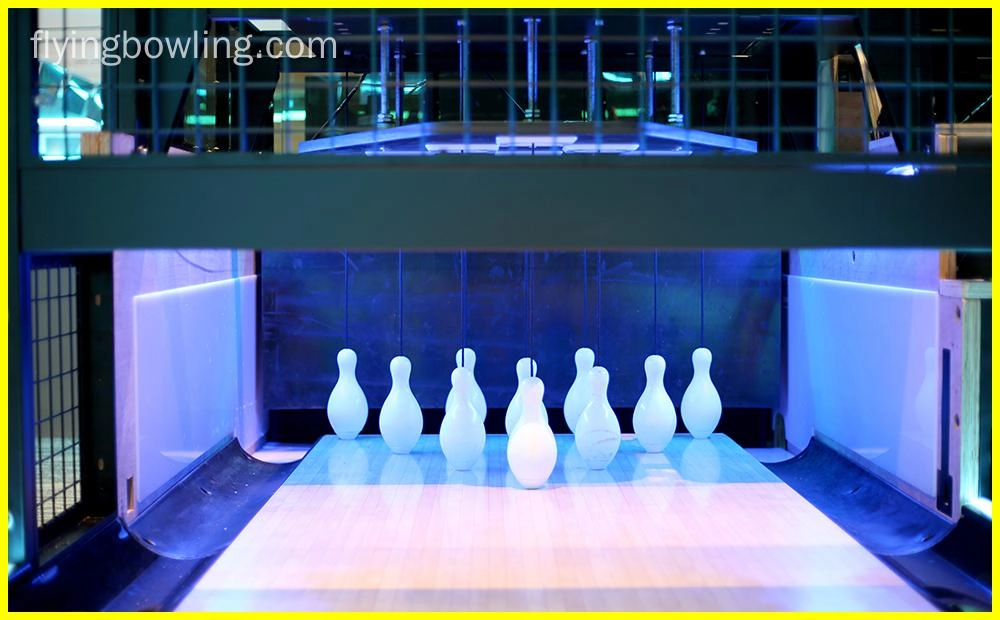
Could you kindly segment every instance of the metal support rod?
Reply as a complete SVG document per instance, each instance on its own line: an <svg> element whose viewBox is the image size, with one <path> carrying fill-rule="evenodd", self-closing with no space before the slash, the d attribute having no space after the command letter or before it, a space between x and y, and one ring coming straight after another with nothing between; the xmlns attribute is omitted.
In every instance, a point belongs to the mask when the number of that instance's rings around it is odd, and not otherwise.
<svg viewBox="0 0 1000 620"><path fill-rule="evenodd" d="M378 114L376 120L379 125L392 123L391 115L389 113L388 97L389 79L389 36L392 28L387 24L383 24L378 27L380 39L380 105Z"/></svg>
<svg viewBox="0 0 1000 620"><path fill-rule="evenodd" d="M469 101L469 66L468 33L467 24L465 20L458 20L457 24L459 31L458 41L459 47L459 67L460 95L459 99L460 119L463 123L469 122L470 118Z"/></svg>
<svg viewBox="0 0 1000 620"><path fill-rule="evenodd" d="M538 83L538 44L537 33L539 18L530 17L523 19L527 26L526 42L527 46L527 106L525 110L525 117L529 122L540 117L540 112L537 107Z"/></svg>
<svg viewBox="0 0 1000 620"><path fill-rule="evenodd" d="M597 29L602 23L598 19L595 23L594 34L588 35L585 39L587 62L587 121L594 122L601 119L602 115L601 109L599 80L600 76L599 63L599 43L597 39Z"/></svg>
<svg viewBox="0 0 1000 620"><path fill-rule="evenodd" d="M670 33L671 85L671 112L668 121L671 125L680 126L684 126L684 117L681 108L681 65L680 42L680 34L682 27L673 20L669 20L667 28Z"/></svg>
<svg viewBox="0 0 1000 620"><path fill-rule="evenodd" d="M654 122L655 100L654 102L655 88L654 55L651 48L645 53L645 68L646 90L646 95L644 117L647 122Z"/></svg>
<svg viewBox="0 0 1000 620"><path fill-rule="evenodd" d="M396 125L401 125L403 121L402 104L404 79L402 65L402 60L404 56L401 49L402 39L400 36L397 40L394 56L395 64L395 121Z"/></svg>
<svg viewBox="0 0 1000 620"><path fill-rule="evenodd" d="M585 39L587 62L587 95L586 102L587 120L591 121L595 118L596 102L596 55L595 51L596 45L595 41L588 35Z"/></svg>

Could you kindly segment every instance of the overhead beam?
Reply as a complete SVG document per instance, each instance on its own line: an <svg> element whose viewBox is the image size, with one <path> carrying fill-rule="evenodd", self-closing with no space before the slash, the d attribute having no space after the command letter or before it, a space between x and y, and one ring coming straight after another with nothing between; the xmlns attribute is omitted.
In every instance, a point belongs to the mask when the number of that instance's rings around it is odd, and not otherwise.
<svg viewBox="0 0 1000 620"><path fill-rule="evenodd" d="M95 158L56 164L34 163L22 169L23 249L29 252L97 251L121 248L186 247L413 249L478 248L792 248L849 246L990 249L991 183L989 165L958 165L950 172L924 172L908 178L878 172L835 172L817 169L817 163L873 160L814 156L799 153L730 157L511 157L449 156L388 158L227 155L178 158Z"/></svg>

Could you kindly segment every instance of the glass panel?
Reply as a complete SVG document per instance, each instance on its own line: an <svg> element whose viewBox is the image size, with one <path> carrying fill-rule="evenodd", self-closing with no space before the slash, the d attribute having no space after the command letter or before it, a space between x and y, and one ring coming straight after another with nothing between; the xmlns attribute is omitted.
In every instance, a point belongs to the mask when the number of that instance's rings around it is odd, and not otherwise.
<svg viewBox="0 0 1000 620"><path fill-rule="evenodd" d="M38 108L38 154L44 160L58 160L77 159L81 156L83 135L100 131L103 125L103 103L101 95L101 9L37 9L38 29L33 36L34 55L39 64L38 91L36 101Z"/></svg>

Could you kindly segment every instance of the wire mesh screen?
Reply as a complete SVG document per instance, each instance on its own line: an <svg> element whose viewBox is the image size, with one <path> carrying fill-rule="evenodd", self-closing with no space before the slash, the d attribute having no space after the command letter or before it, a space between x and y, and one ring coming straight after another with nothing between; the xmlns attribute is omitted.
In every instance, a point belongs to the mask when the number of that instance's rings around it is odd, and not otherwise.
<svg viewBox="0 0 1000 620"><path fill-rule="evenodd" d="M70 266L32 268L31 275L31 320L35 422L36 523L41 527L51 522L81 501L78 337L77 322L77 268Z"/></svg>
<svg viewBox="0 0 1000 620"><path fill-rule="evenodd" d="M104 67L98 95L88 99L100 107L102 130L82 143L83 153L248 152L432 155L441 153L671 155L781 151L932 153L943 127L989 121L991 110L991 34L989 9L729 10L504 10L164 9L105 12L101 40L63 33L61 58L88 53ZM80 98L83 88L69 70L42 82L42 88ZM59 44L43 28L34 34L36 50Z"/></svg>

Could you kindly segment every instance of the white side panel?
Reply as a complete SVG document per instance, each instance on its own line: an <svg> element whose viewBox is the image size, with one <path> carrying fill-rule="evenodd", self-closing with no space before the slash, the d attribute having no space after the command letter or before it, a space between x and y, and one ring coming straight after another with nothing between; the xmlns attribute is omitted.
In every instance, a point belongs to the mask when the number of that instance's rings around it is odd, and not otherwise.
<svg viewBox="0 0 1000 620"><path fill-rule="evenodd" d="M880 469L933 499L939 457L940 357L938 342L938 294L929 291L788 276L788 406L786 430L789 443L803 448L814 434L825 436L874 464Z"/></svg>
<svg viewBox="0 0 1000 620"><path fill-rule="evenodd" d="M207 451L228 438L239 436L243 440L257 432L254 379L255 373L255 276L251 276L136 296L134 302L135 387L137 414L136 434L138 463L135 485L136 497L141 509L143 502Z"/></svg>
<svg viewBox="0 0 1000 620"><path fill-rule="evenodd" d="M914 249L835 248L795 250L789 251L789 273L799 276L860 283L934 291L938 291L941 275L942 252L936 250Z"/></svg>
<svg viewBox="0 0 1000 620"><path fill-rule="evenodd" d="M128 509L129 480L135 480L137 475L138 457L135 441L137 434L137 409L135 356L136 352L133 298L138 295L170 290L254 274L254 253L246 250L187 249L183 250L122 250L113 252L114 295L116 448L118 491L118 515L129 522L137 513Z"/></svg>

